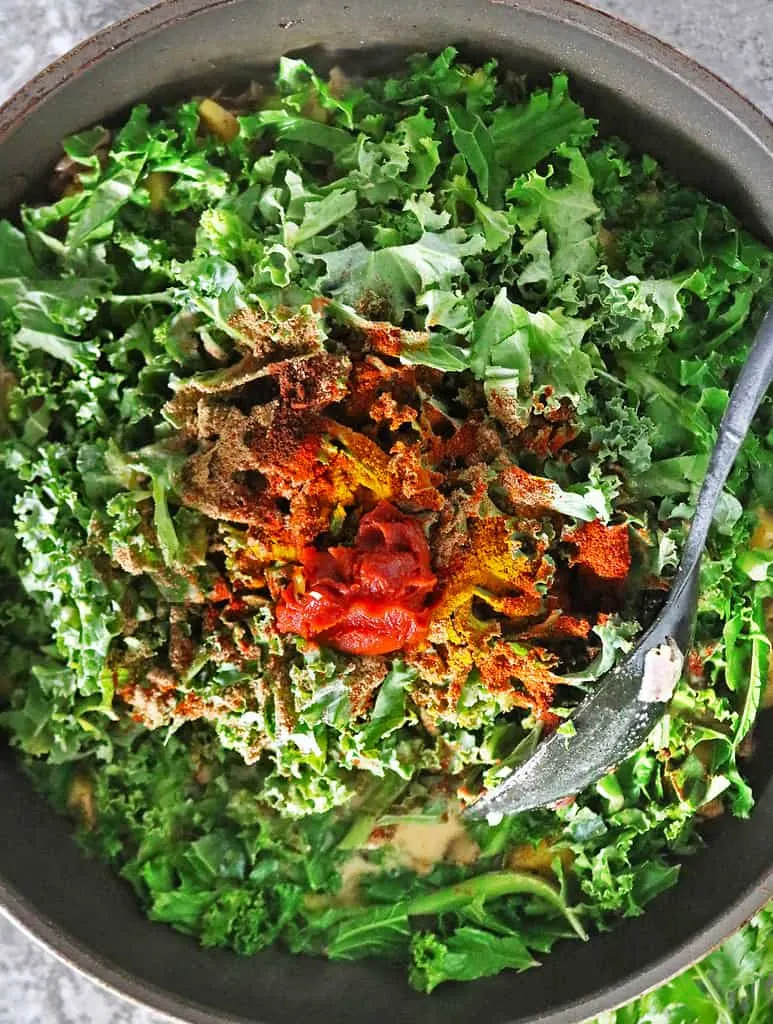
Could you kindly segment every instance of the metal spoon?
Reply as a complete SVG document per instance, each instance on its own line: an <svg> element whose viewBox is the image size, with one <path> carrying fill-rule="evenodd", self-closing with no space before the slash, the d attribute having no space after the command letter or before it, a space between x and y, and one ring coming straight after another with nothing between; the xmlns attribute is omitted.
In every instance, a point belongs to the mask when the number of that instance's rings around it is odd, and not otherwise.
<svg viewBox="0 0 773 1024"><path fill-rule="evenodd" d="M579 793L637 750L662 715L681 674L684 658L690 645L697 605L700 562L717 502L754 415L773 379L773 305L767 312L730 397L701 489L680 564L669 596L658 617L630 653L600 679L595 688L571 717L575 732L570 736L554 733L502 782L465 810L466 817L481 818L494 814L508 815L550 804Z"/></svg>

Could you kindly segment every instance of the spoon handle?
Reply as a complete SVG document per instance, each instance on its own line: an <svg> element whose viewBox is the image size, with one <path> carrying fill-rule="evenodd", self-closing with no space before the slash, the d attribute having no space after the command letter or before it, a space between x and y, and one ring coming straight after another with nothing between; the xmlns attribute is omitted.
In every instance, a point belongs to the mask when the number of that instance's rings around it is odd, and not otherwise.
<svg viewBox="0 0 773 1024"><path fill-rule="evenodd" d="M773 379L773 305L767 312L757 334L755 342L737 379L719 428L718 436L697 501L682 559L680 574L683 578L690 575L704 548L716 506L735 460L755 414Z"/></svg>

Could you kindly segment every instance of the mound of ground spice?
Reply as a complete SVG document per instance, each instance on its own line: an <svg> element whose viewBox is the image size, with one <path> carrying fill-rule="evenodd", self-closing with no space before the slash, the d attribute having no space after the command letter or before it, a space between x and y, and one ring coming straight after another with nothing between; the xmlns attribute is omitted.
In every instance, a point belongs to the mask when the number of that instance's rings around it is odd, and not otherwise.
<svg viewBox="0 0 773 1024"><path fill-rule="evenodd" d="M538 555L533 559L526 556L514 541L511 520L504 516L492 516L484 518L469 518L466 533L459 535L457 548L441 572L443 594L436 610L436 617L440 619L449 616L476 597L514 617L529 616L539 613L543 606L543 592L550 582L552 571L550 563Z"/></svg>
<svg viewBox="0 0 773 1024"><path fill-rule="evenodd" d="M563 539L576 548L576 552L571 559L572 564L602 580L621 581L627 577L631 564L628 524L608 526L597 519L586 523L571 531L564 533Z"/></svg>

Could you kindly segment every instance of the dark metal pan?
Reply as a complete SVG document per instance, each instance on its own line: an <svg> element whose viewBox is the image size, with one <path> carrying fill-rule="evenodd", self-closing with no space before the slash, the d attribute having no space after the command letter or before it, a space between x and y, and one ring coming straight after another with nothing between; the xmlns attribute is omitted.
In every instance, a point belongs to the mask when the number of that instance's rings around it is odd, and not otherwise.
<svg viewBox="0 0 773 1024"><path fill-rule="evenodd" d="M455 43L471 56L496 55L508 66L540 76L562 67L571 73L580 96L605 130L616 132L662 159L670 169L729 205L757 235L773 240L773 125L731 88L678 52L614 19L567 0L453 0L421 5L412 0L171 0L101 33L33 79L0 112L0 207L9 207L46 177L64 135L115 114L140 99L183 94L195 87L244 79L270 67L283 52L309 52L318 63L342 62L355 70L376 72L393 65L407 52ZM762 722L752 781L759 801L750 821L722 820L715 826L706 850L685 864L682 881L641 917L583 945L564 943L536 970L438 990L429 998L410 991L401 972L379 963L337 964L268 951L250 959L198 948L191 940L143 918L127 886L79 851L67 828L32 792L7 750L0 754L0 904L10 916L69 963L131 999L195 1024L320 1022L386 1024L461 1024L484 1016L494 1024L570 1024L626 1001L681 970L736 929L773 894L773 746L773 721Z"/></svg>

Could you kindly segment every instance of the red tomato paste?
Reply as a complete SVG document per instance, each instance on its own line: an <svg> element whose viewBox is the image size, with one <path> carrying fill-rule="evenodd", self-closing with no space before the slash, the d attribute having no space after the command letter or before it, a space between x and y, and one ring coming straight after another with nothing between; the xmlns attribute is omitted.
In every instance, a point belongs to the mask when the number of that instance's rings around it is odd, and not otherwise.
<svg viewBox="0 0 773 1024"><path fill-rule="evenodd" d="M359 655L379 655L417 646L426 638L431 616L428 600L437 582L431 569L429 547L420 523L402 513L387 501L382 501L360 521L354 545L331 547L324 551L308 545L302 552L300 569L294 580L282 593L276 607L276 623L280 632L296 634L347 653Z"/></svg>

